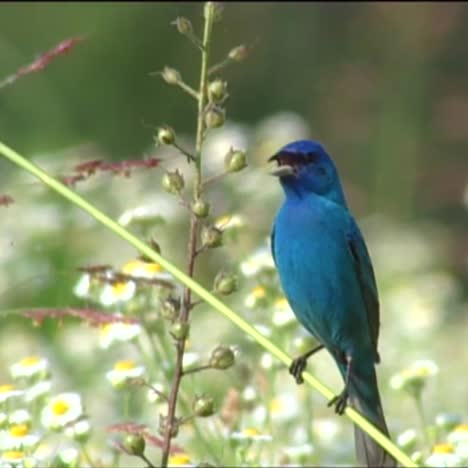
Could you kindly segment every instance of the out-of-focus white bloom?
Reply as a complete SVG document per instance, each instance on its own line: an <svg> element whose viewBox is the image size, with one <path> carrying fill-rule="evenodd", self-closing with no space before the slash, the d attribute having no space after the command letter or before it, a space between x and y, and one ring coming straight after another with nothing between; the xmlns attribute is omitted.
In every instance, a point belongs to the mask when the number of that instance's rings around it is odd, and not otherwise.
<svg viewBox="0 0 468 468"><path fill-rule="evenodd" d="M80 457L79 452L76 448L72 447L68 447L70 448L62 449L57 455L57 457L64 466L71 467L77 467L79 463L79 459Z"/></svg>
<svg viewBox="0 0 468 468"><path fill-rule="evenodd" d="M46 373L49 367L48 362L45 358L41 358L37 356L29 356L22 359L18 362L13 364L10 369L11 370L11 374L14 379L21 378L28 378L33 377L41 373Z"/></svg>
<svg viewBox="0 0 468 468"><path fill-rule="evenodd" d="M145 372L144 366L137 366L134 361L130 360L123 360L115 363L114 368L110 371L106 373L106 377L111 383L115 387L119 387L126 383L130 379L138 378L143 376Z"/></svg>
<svg viewBox="0 0 468 468"><path fill-rule="evenodd" d="M248 135L246 127L227 121L222 128L212 130L208 133L204 144L203 155L203 161L205 169L208 174L216 174L221 173L224 169L224 160L227 153L233 148L237 150L246 150L248 143Z"/></svg>
<svg viewBox="0 0 468 468"><path fill-rule="evenodd" d="M70 438L74 439L78 441L85 441L89 437L91 430L91 425L87 419L82 419L71 425L67 425L65 431L65 435Z"/></svg>
<svg viewBox="0 0 468 468"><path fill-rule="evenodd" d="M59 429L72 422L77 420L83 413L83 409L80 394L70 392L68 393L63 393L51 398L47 405L43 409L41 415L41 422L45 428Z"/></svg>
<svg viewBox="0 0 468 468"><path fill-rule="evenodd" d="M0 403L2 403L12 398L20 396L25 392L22 390L16 389L14 385L8 384L3 384L5 385L0 385Z"/></svg>
<svg viewBox="0 0 468 468"><path fill-rule="evenodd" d="M267 155L271 155L277 152L283 146L292 141L297 140L305 139L309 137L309 130L305 120L300 115L292 112L285 111L272 115L261 122L255 132L256 150L256 154Z"/></svg>
<svg viewBox="0 0 468 468"><path fill-rule="evenodd" d="M286 298L282 297L283 298L277 299L274 303L274 307L272 321L275 326L281 327L286 326L292 323L297 323L297 320Z"/></svg>
<svg viewBox="0 0 468 468"><path fill-rule="evenodd" d="M200 357L199 353L189 351L184 353L183 360L183 368L188 369L200 362Z"/></svg>
<svg viewBox="0 0 468 468"><path fill-rule="evenodd" d="M153 403L158 402L162 400L161 396L157 393L159 392L163 393L164 391L164 386L160 383L157 382L152 384L152 386L157 392L155 391L151 388L149 388L147 394L147 398L150 403Z"/></svg>
<svg viewBox="0 0 468 468"><path fill-rule="evenodd" d="M142 260L137 259L133 259L125 264L121 269L122 273L132 276L136 278L155 279L160 279L169 280L173 279L172 275L164 271L164 270L158 263L152 262L146 262Z"/></svg>
<svg viewBox="0 0 468 468"><path fill-rule="evenodd" d="M272 270L275 268L273 258L269 246L265 246L258 249L250 256L246 260L241 263L240 267L241 271L246 277L250 277L255 275L259 273L262 269Z"/></svg>
<svg viewBox="0 0 468 468"><path fill-rule="evenodd" d="M461 417L459 414L443 412L438 414L435 419L436 425L446 430L453 430L459 425L463 426L461 423ZM467 427L468 432L468 424Z"/></svg>
<svg viewBox="0 0 468 468"><path fill-rule="evenodd" d="M73 290L74 294L78 297L83 298L90 298L91 296L90 292L92 284L92 278L90 274L89 273L86 273L82 274L75 286Z"/></svg>
<svg viewBox="0 0 468 468"><path fill-rule="evenodd" d="M244 217L238 214L228 214L219 217L215 220L214 224L217 229L224 231L231 230L231 229L244 227L246 223Z"/></svg>
<svg viewBox="0 0 468 468"><path fill-rule="evenodd" d="M2 463L1 466L6 468L12 466L23 466L23 462L25 459L26 455L23 451L17 450L9 450L1 453L1 459Z"/></svg>
<svg viewBox="0 0 468 468"><path fill-rule="evenodd" d="M297 397L290 393L284 393L275 397L269 402L268 409L270 413L272 420L282 422L297 418L299 414L299 405Z"/></svg>
<svg viewBox="0 0 468 468"><path fill-rule="evenodd" d="M124 342L131 341L142 333L142 328L138 323L113 322L103 325L100 330L99 343L101 348L106 349L110 347L114 342Z"/></svg>
<svg viewBox="0 0 468 468"><path fill-rule="evenodd" d="M455 445L461 442L466 443L468 443L468 424L459 424L449 434L447 439L450 443Z"/></svg>
<svg viewBox="0 0 468 468"><path fill-rule="evenodd" d="M454 451L454 447L450 444L442 443L434 446L431 454L425 461L425 466L436 467L447 467L460 466L461 459Z"/></svg>
<svg viewBox="0 0 468 468"><path fill-rule="evenodd" d="M100 295L100 301L102 305L107 306L111 306L122 302L126 302L133 298L136 291L136 285L134 281L116 281L114 282L105 284Z"/></svg>
<svg viewBox="0 0 468 468"><path fill-rule="evenodd" d="M257 441L272 441L272 436L268 434L261 433L258 429L249 427L242 430L238 432L233 432L229 437L236 440Z"/></svg>
<svg viewBox="0 0 468 468"><path fill-rule="evenodd" d="M161 204L151 203L146 205L142 205L129 209L122 213L118 219L118 223L124 226L128 226L133 223L144 224L148 224L155 225L153 224L164 222L165 217L161 215ZM176 211L172 206L171 211ZM168 211L166 208L166 211L166 215Z"/></svg>
<svg viewBox="0 0 468 468"><path fill-rule="evenodd" d="M416 431L413 429L408 429L398 435L396 442L397 442L397 445L404 449L406 452L413 450L415 448L418 436Z"/></svg>
<svg viewBox="0 0 468 468"><path fill-rule="evenodd" d="M258 397L258 393L254 387L252 386L246 386L242 393L242 399L247 402L250 402L255 401Z"/></svg>
<svg viewBox="0 0 468 468"><path fill-rule="evenodd" d="M35 400L49 393L52 385L52 382L49 380L44 380L32 386L27 390L24 398L26 402L30 402Z"/></svg>
<svg viewBox="0 0 468 468"><path fill-rule="evenodd" d="M266 353L262 353L260 360L260 365L263 369L268 370L272 368L275 362L271 353L265 352Z"/></svg>
<svg viewBox="0 0 468 468"><path fill-rule="evenodd" d="M8 419L8 423L11 425L29 424L30 423L32 418L31 414L28 410L24 409L18 409L9 414Z"/></svg>
<svg viewBox="0 0 468 468"><path fill-rule="evenodd" d="M283 452L289 457L293 459L295 459L309 456L313 454L315 450L314 446L309 443L305 443L300 445L283 448Z"/></svg>
<svg viewBox="0 0 468 468"><path fill-rule="evenodd" d="M257 306L265 300L266 296L266 291L265 287L261 286L256 286L247 296L245 299L244 303L246 307L253 308Z"/></svg>
<svg viewBox="0 0 468 468"><path fill-rule="evenodd" d="M394 389L407 391L412 394L416 394L421 391L426 383L428 378L437 374L438 372L438 366L433 361L427 360L420 360L415 362L409 367L398 373L393 376L390 381L390 386Z"/></svg>
<svg viewBox="0 0 468 468"><path fill-rule="evenodd" d="M39 435L30 433L30 429L28 424L17 424L15 425L11 425L8 430L0 431L0 450L11 450L20 449L33 446L37 444L39 440Z"/></svg>
<svg viewBox="0 0 468 468"><path fill-rule="evenodd" d="M335 419L327 418L321 418L319 419L314 419L312 422L312 428L318 440L319 440L325 445L332 444L336 443L336 439L341 430L341 426L337 422Z"/></svg>
<svg viewBox="0 0 468 468"><path fill-rule="evenodd" d="M254 327L258 332L267 337L271 337L272 333L272 330L268 327L264 325L260 324L253 324Z"/></svg>

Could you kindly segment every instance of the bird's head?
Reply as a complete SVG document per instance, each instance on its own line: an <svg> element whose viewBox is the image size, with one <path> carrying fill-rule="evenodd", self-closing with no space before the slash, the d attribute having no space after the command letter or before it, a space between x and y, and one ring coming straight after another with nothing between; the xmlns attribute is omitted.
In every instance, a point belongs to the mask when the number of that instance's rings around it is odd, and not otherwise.
<svg viewBox="0 0 468 468"><path fill-rule="evenodd" d="M321 196L346 207L346 203L344 197L339 178L335 165L323 146L316 142L307 140L301 140L290 143L282 148L275 154L269 158L269 161L276 161L278 166L271 173L279 178L287 197L288 196L302 198L312 193Z"/></svg>

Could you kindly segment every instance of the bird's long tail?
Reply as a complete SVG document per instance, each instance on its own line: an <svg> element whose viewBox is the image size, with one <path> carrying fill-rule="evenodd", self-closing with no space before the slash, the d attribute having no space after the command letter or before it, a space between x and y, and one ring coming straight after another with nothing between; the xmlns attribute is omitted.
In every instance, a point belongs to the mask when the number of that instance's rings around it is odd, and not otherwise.
<svg viewBox="0 0 468 468"><path fill-rule="evenodd" d="M374 364L364 366L354 362L353 363L348 381L348 386L349 404L364 416L383 433L389 437L389 433L384 416L379 393ZM354 427L356 455L360 465L371 467L393 467L397 466L396 460L365 432L355 425ZM346 366L340 363L339 368L344 378L346 374Z"/></svg>

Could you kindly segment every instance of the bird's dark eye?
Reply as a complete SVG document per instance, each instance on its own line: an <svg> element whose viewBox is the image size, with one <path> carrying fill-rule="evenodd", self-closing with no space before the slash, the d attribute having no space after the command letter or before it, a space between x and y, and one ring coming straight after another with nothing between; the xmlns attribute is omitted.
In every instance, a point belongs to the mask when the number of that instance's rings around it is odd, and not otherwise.
<svg viewBox="0 0 468 468"><path fill-rule="evenodd" d="M319 156L315 153L307 153L305 156L305 160L307 164L313 163L317 161L318 157Z"/></svg>
<svg viewBox="0 0 468 468"><path fill-rule="evenodd" d="M315 153L298 154L294 153L288 153L284 152L277 155L276 158L278 165L289 165L294 167L303 166L316 162L319 156Z"/></svg>

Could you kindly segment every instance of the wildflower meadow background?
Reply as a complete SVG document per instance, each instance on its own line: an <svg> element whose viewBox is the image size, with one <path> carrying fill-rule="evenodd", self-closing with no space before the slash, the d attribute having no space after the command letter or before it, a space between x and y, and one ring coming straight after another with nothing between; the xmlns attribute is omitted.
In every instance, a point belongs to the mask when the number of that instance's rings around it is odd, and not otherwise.
<svg viewBox="0 0 468 468"><path fill-rule="evenodd" d="M378 280L382 313L379 378L383 403L393 441L416 463L428 466L463 466L468 464L468 318L468 67L468 7L461 3L396 4L372 3L313 4L123 3L24 3L0 5L0 139L88 200L207 288L290 356L297 356L315 344L296 321L279 287L268 240L272 220L283 197L279 184L268 175L267 158L285 143L306 137L321 140L337 163L349 201L364 231ZM355 463L352 423L326 407L326 400L308 385L297 386L284 365L223 316L192 294L171 274L25 172L1 158L0 169L0 466L48 467L149 466L346 466ZM343 383L325 351L309 360L308 370L337 394Z"/></svg>

